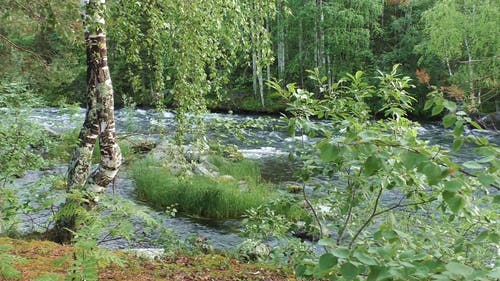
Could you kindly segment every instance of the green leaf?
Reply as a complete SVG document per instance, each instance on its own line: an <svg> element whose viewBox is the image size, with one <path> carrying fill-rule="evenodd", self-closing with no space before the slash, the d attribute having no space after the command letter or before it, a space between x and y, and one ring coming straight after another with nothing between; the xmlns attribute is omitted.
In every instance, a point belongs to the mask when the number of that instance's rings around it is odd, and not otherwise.
<svg viewBox="0 0 500 281"><path fill-rule="evenodd" d="M495 154L495 150L489 147L480 147L476 149L475 148L475 153L486 157Z"/></svg>
<svg viewBox="0 0 500 281"><path fill-rule="evenodd" d="M426 159L426 157L418 153L417 153L410 151L406 151L402 153L401 158L402 161L404 166L408 169L410 170L416 167Z"/></svg>
<svg viewBox="0 0 500 281"><path fill-rule="evenodd" d="M346 258L348 257L350 253L349 249L343 248L337 248L332 251L332 253L333 255L340 258Z"/></svg>
<svg viewBox="0 0 500 281"><path fill-rule="evenodd" d="M295 268L295 274L296 276L301 277L305 276L306 266L301 264L299 265Z"/></svg>
<svg viewBox="0 0 500 281"><path fill-rule="evenodd" d="M483 169L484 167L482 165L475 161L468 161L464 163L463 162L463 166L469 169Z"/></svg>
<svg viewBox="0 0 500 281"><path fill-rule="evenodd" d="M455 112L457 110L457 106L455 102L447 100L446 101L445 99L443 104L446 109L447 109L451 112Z"/></svg>
<svg viewBox="0 0 500 281"><path fill-rule="evenodd" d="M495 195L493 199L493 204L500 204L500 195Z"/></svg>
<svg viewBox="0 0 500 281"><path fill-rule="evenodd" d="M318 241L318 245L321 246L333 247L336 243L336 241L332 238L323 238Z"/></svg>
<svg viewBox="0 0 500 281"><path fill-rule="evenodd" d="M452 192L446 191L444 191L442 195L445 201L452 212L456 214L457 213L465 206L465 199L460 195Z"/></svg>
<svg viewBox="0 0 500 281"><path fill-rule="evenodd" d="M456 122L456 124L453 134L455 135L453 136L459 137L463 134L464 130L464 126L463 121L460 120Z"/></svg>
<svg viewBox="0 0 500 281"><path fill-rule="evenodd" d="M483 241L489 236L489 232L490 231L486 230L482 232L478 235L474 241L474 242L478 243Z"/></svg>
<svg viewBox="0 0 500 281"><path fill-rule="evenodd" d="M426 101L424 106L424 110L427 110L431 108L434 103L434 99L430 99Z"/></svg>
<svg viewBox="0 0 500 281"><path fill-rule="evenodd" d="M443 174L440 168L436 165L430 162L423 167L422 171L426 176L429 185L434 185L438 183L442 178L442 174Z"/></svg>
<svg viewBox="0 0 500 281"><path fill-rule="evenodd" d="M492 154L494 155L490 155L482 158L477 161L479 163L488 163L494 161L496 159L496 155Z"/></svg>
<svg viewBox="0 0 500 281"><path fill-rule="evenodd" d="M368 157L364 164L364 171L365 175L370 176L374 174L379 170L381 169L383 164L381 159L375 156L372 156Z"/></svg>
<svg viewBox="0 0 500 281"><path fill-rule="evenodd" d="M482 129L483 129L478 123L474 121L470 121L469 123L474 127L477 129L481 130Z"/></svg>
<svg viewBox="0 0 500 281"><path fill-rule="evenodd" d="M464 142L465 141L461 138L456 138L458 139L455 139L452 146L452 150L455 152L459 151L462 146Z"/></svg>
<svg viewBox="0 0 500 281"><path fill-rule="evenodd" d="M455 193L457 192L461 189L462 185L462 183L458 181L454 180L450 181L448 181L444 183L445 189L447 191Z"/></svg>
<svg viewBox="0 0 500 281"><path fill-rule="evenodd" d="M354 257L358 259L358 261L366 265L378 265L378 262L374 258L369 256L364 253L359 251L355 251L353 255Z"/></svg>
<svg viewBox="0 0 500 281"><path fill-rule="evenodd" d="M370 272L367 278L367 281L372 281L383 280L393 277L390 271L385 267L375 266L371 266L370 268Z"/></svg>
<svg viewBox="0 0 500 281"><path fill-rule="evenodd" d="M439 114L443 111L444 107L443 104L436 103L432 110L431 115L434 116L438 115Z"/></svg>
<svg viewBox="0 0 500 281"><path fill-rule="evenodd" d="M323 142L318 145L318 147L320 151L320 159L326 162L332 162L338 159L339 155L339 149L337 145L331 144L328 142Z"/></svg>
<svg viewBox="0 0 500 281"><path fill-rule="evenodd" d="M392 243L398 240L399 240L399 236L397 232L391 229L389 230L380 230L374 233L374 239L376 240L380 240L384 239Z"/></svg>
<svg viewBox="0 0 500 281"><path fill-rule="evenodd" d="M457 119L455 115L456 114L447 114L443 119L443 124L445 128L448 128L454 125Z"/></svg>
<svg viewBox="0 0 500 281"><path fill-rule="evenodd" d="M456 262L451 262L446 265L446 269L450 272L454 274L459 275L463 277L466 277L472 274L474 270L470 267Z"/></svg>
<svg viewBox="0 0 500 281"><path fill-rule="evenodd" d="M491 175L488 175L482 174L477 177L479 181L480 182L486 187L488 187L493 184L495 183L495 177Z"/></svg>
<svg viewBox="0 0 500 281"><path fill-rule="evenodd" d="M322 255L319 260L319 269L322 271L328 271L336 265L337 265L339 259L332 254L330 253L326 253Z"/></svg>
<svg viewBox="0 0 500 281"><path fill-rule="evenodd" d="M354 265L350 263L346 263L341 266L341 273L345 280L353 280L359 273L359 269Z"/></svg>

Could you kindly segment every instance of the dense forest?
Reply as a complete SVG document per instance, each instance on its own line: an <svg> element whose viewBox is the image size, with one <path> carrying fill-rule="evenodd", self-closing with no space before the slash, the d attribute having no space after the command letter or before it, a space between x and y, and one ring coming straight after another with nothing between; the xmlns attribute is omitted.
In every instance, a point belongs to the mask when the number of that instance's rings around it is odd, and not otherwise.
<svg viewBox="0 0 500 281"><path fill-rule="evenodd" d="M0 280L439 280L499 280L500 137L497 129L500 123L500 6L497 0L177 0L117 1L0 0L0 245Z"/></svg>
<svg viewBox="0 0 500 281"><path fill-rule="evenodd" d="M371 77L379 70L388 71L395 64L401 64L402 74L412 77L418 84L411 92L419 102L412 114L426 117L423 109L429 84L435 85L452 98L462 101L471 111L486 112L494 111L498 94L499 8L495 1L434 1L426 0L404 1L323 1L267 0L263 1L218 1L214 2L156 1L114 1L107 4L108 51L114 85L118 104L131 103L142 105L153 105L159 103L175 106L184 103L187 96L204 95L209 108L258 111L263 110L275 111L284 109L284 103L265 83L275 78L283 85L296 82L301 88L312 89L308 71L317 68L330 86L349 73L361 70ZM2 3L0 52L4 67L1 71L3 85L19 80L51 104L84 102L85 82L85 53L81 28L82 24L77 1L9 1Z"/></svg>

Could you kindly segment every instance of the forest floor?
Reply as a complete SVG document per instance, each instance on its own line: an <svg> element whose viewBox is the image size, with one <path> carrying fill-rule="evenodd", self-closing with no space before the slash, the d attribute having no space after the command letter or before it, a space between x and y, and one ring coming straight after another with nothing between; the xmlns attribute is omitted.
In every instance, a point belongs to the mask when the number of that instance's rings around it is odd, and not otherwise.
<svg viewBox="0 0 500 281"><path fill-rule="evenodd" d="M115 254L125 262L122 266L114 265L109 265L99 269L99 280L132 280L136 281L155 280L173 280L177 281L200 280L234 281L239 280L261 280L265 281L290 280L296 280L291 272L271 265L252 263L245 263L232 258L217 254L201 254L191 255L181 254L171 257L152 260L143 259L116 250ZM13 267L21 273L19 279L6 279L0 274L0 280L63 280L71 264L75 247L68 245L60 245L49 241L29 240L18 240L7 238L0 238L0 246L10 245L9 253L16 259Z"/></svg>

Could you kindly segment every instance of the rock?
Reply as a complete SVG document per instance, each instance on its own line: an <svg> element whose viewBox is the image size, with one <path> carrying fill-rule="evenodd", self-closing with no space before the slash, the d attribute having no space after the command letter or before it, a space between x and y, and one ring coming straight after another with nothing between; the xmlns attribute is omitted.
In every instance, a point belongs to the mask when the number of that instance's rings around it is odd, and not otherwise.
<svg viewBox="0 0 500 281"><path fill-rule="evenodd" d="M147 153L154 149L156 147L156 143L153 141L147 140L145 140L133 145L131 148L134 153L137 153L142 154Z"/></svg>
<svg viewBox="0 0 500 281"><path fill-rule="evenodd" d="M214 173L219 173L219 171L218 167L211 163L207 160L204 160L202 161L198 164L195 163L195 165L201 165L203 166Z"/></svg>
<svg viewBox="0 0 500 281"><path fill-rule="evenodd" d="M298 185L292 184L287 186L287 191L291 193L296 194L302 192L303 188L303 187Z"/></svg>
<svg viewBox="0 0 500 281"><path fill-rule="evenodd" d="M250 239L246 239L243 243L239 245L238 250L239 255L245 260L254 261L259 259L263 259L269 257L270 253L270 250L268 246L262 242Z"/></svg>
<svg viewBox="0 0 500 281"><path fill-rule="evenodd" d="M195 175L199 175L208 177L212 178L216 178L218 175L214 172L212 172L203 165L197 164L195 164L192 170Z"/></svg>
<svg viewBox="0 0 500 281"><path fill-rule="evenodd" d="M128 249L124 251L133 254L134 256L142 258L151 260L158 259L162 258L165 254L164 249L148 248L131 248L133 249Z"/></svg>
<svg viewBox="0 0 500 281"><path fill-rule="evenodd" d="M217 178L217 182L225 184L227 184L235 182L236 180L233 176L229 175L222 175Z"/></svg>
<svg viewBox="0 0 500 281"><path fill-rule="evenodd" d="M249 190L249 186L247 182L243 180L240 180L238 183L238 189L239 187L240 191L244 191L245 192Z"/></svg>

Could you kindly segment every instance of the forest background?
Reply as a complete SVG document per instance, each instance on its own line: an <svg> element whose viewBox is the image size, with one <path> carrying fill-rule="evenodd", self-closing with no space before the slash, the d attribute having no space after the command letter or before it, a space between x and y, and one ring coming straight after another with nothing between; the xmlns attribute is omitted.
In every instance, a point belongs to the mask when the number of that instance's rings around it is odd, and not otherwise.
<svg viewBox="0 0 500 281"><path fill-rule="evenodd" d="M423 111L429 84L436 85L444 92L466 106L469 113L490 112L495 111L495 99L498 103L499 76L500 24L499 7L495 1L459 0L381 0L337 1L307 0L223 1L219 4L214 1L139 1L119 0L108 3L107 22L110 67L118 106L132 103L142 106L166 105L170 107L187 106L187 111L206 107L215 110L247 112L273 112L284 111L285 101L265 84L266 80L278 79L282 85L294 82L301 88L313 90L308 71L317 68L330 86L346 74L361 70L369 77L374 77L377 70L388 71L394 64L401 63L400 72L421 82L409 92L418 100L412 115L417 118L429 118L430 114ZM79 1L46 1L2 0L0 12L0 58L3 63L0 72L1 88L30 89L51 105L58 105L84 102L86 69ZM206 97L201 105L197 96Z"/></svg>

